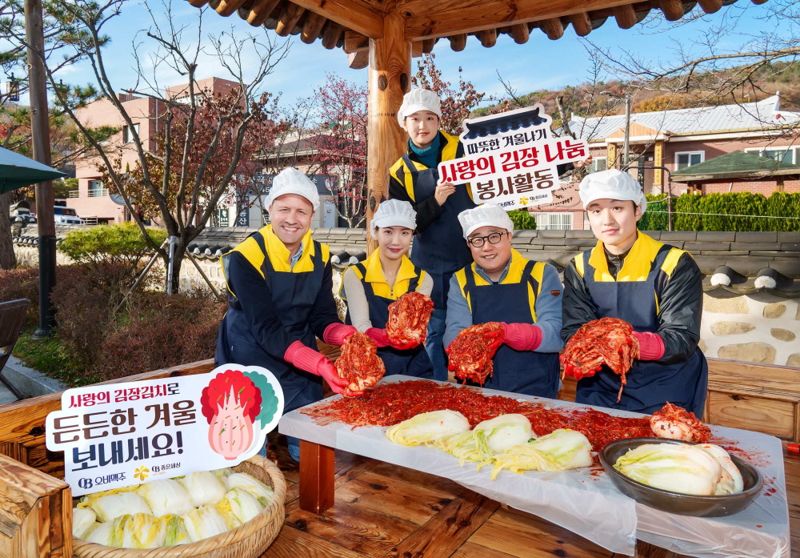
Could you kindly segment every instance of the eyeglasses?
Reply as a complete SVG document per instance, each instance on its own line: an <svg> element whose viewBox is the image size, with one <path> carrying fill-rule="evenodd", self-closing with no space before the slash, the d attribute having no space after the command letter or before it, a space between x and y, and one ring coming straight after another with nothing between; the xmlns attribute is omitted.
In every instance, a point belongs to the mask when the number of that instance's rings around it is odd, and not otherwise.
<svg viewBox="0 0 800 558"><path fill-rule="evenodd" d="M495 232L488 235L484 236L475 237L468 239L468 243L475 248L481 248L487 240L491 245L495 245L499 243L505 234L509 234L506 232Z"/></svg>

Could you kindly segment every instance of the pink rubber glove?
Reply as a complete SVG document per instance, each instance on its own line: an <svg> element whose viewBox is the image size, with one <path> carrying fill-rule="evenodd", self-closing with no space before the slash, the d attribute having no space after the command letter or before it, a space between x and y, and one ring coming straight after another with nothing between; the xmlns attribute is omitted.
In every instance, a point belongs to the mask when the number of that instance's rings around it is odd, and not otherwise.
<svg viewBox="0 0 800 558"><path fill-rule="evenodd" d="M366 329L365 334L373 340L379 348L390 346L391 342L386 332L385 328L377 328L374 327Z"/></svg>
<svg viewBox="0 0 800 558"><path fill-rule="evenodd" d="M324 379L335 393L340 394L347 386L346 381L339 377L335 367L329 359L319 352L305 346L301 341L297 340L290 345L285 352L284 359L296 367L307 372L320 376Z"/></svg>
<svg viewBox="0 0 800 558"><path fill-rule="evenodd" d="M644 332L634 331L633 334L639 342L639 360L650 361L656 361L661 359L665 352L665 345L662 337L656 333L650 332Z"/></svg>
<svg viewBox="0 0 800 558"><path fill-rule="evenodd" d="M504 344L513 349L519 351L534 351L540 346L543 334L540 327L532 324L518 323L504 323Z"/></svg>
<svg viewBox="0 0 800 558"><path fill-rule="evenodd" d="M387 334L385 328L370 328L364 333L374 341L379 348L390 346L391 347L398 350L408 350L419 346L419 343L414 342L406 343L407 344L396 343L391 340Z"/></svg>
<svg viewBox="0 0 800 558"><path fill-rule="evenodd" d="M347 338L357 331L355 327L338 322L333 322L326 327L323 333L323 342L330 344L340 346L344 343Z"/></svg>

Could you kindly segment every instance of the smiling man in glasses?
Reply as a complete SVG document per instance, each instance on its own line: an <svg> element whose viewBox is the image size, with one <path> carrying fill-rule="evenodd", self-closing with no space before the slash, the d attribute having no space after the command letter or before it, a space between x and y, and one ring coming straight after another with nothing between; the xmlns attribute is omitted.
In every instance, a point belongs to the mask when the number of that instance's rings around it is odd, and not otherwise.
<svg viewBox="0 0 800 558"><path fill-rule="evenodd" d="M562 347L560 332L562 325L561 292L562 286L555 268L546 263L529 261L511 246L513 223L505 211L497 205L487 204L459 213L458 219L474 262L456 272L451 279L447 304L446 327L444 339L446 347L464 329L474 324L489 322L503 322L505 330L504 344L494 356L494 372L484 385L490 388L525 394L556 398L559 384L559 368L558 353Z"/></svg>

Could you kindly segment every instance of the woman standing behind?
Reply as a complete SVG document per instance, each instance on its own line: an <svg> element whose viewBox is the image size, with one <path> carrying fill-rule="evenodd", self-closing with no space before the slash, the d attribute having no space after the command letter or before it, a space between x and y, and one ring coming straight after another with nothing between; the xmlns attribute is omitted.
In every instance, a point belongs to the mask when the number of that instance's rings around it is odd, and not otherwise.
<svg viewBox="0 0 800 558"><path fill-rule="evenodd" d="M381 204L372 219L370 232L377 239L378 248L364 261L348 268L343 276L343 297L347 303L348 310L347 321L355 326L358 331L365 333L376 342L379 348L378 353L386 367L386 374L404 374L418 377L433 378L433 367L423 345L412 347L393 346L385 331L389 305L408 292L415 291L430 297L434 282L427 273L412 263L407 255L410 247L416 225L416 214L409 202L389 199Z"/></svg>

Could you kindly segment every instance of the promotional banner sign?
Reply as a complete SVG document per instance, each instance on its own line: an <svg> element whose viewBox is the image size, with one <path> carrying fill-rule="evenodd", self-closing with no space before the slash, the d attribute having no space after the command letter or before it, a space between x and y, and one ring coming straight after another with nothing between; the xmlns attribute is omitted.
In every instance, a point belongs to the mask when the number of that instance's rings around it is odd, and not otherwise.
<svg viewBox="0 0 800 558"><path fill-rule="evenodd" d="M438 165L439 181L460 184L469 183L474 201L478 204L490 202L509 210L553 203L554 199L553 193L560 188L557 165L582 161L590 157L587 142L566 137L558 138L552 136L551 126L552 120L545 112L541 104L494 115L466 120L460 139L464 146L465 157L442 162Z"/></svg>
<svg viewBox="0 0 800 558"><path fill-rule="evenodd" d="M50 451L64 451L65 479L75 496L203 471L234 466L256 454L264 447L267 434L275 428L283 412L284 396L278 381L270 371L261 367L226 364L206 374L69 389L62 393L61 410L50 413L46 420L46 446Z"/></svg>

